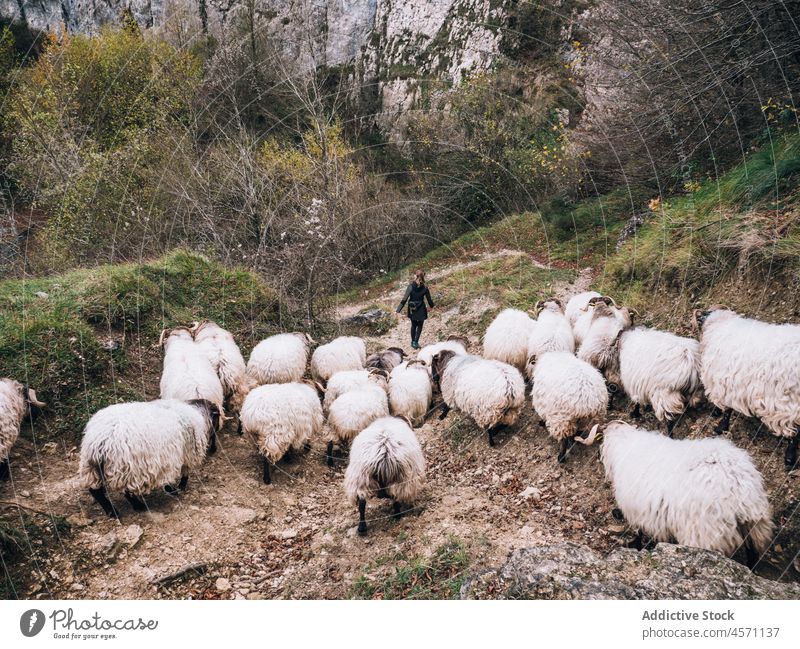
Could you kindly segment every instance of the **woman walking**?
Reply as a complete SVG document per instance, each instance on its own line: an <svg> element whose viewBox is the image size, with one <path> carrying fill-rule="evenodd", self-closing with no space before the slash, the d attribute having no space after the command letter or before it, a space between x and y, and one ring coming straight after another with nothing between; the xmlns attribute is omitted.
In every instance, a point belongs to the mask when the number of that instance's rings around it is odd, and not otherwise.
<svg viewBox="0 0 800 649"><path fill-rule="evenodd" d="M399 314L408 302L408 316L411 322L411 346L415 349L420 349L419 340L425 319L428 317L428 311L425 304L426 299L430 308L433 309L434 305L431 298L429 290L425 283L425 276L423 270L419 269L415 271L414 279L407 288L404 296L396 311Z"/></svg>

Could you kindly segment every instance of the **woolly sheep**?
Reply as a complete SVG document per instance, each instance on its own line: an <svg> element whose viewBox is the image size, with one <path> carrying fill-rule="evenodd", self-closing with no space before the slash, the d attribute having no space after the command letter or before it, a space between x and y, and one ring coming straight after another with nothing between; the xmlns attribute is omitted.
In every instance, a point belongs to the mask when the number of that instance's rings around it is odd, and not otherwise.
<svg viewBox="0 0 800 649"><path fill-rule="evenodd" d="M451 336L448 340L425 346L417 354L416 359L422 361L430 368L432 364L433 357L440 352L447 350L452 351L457 354L467 354L467 346L464 339L457 339Z"/></svg>
<svg viewBox="0 0 800 649"><path fill-rule="evenodd" d="M520 371L524 370L528 357L528 339L536 322L526 313L516 309L506 309L499 313L487 329L484 336L483 349L485 358L499 361L514 366Z"/></svg>
<svg viewBox="0 0 800 649"><path fill-rule="evenodd" d="M19 435L21 424L31 405L39 407L46 405L39 401L34 390L27 388L17 381L4 377L0 382L0 480L6 480L9 475L9 458L11 449Z"/></svg>
<svg viewBox="0 0 800 649"><path fill-rule="evenodd" d="M573 333L576 346L580 346L588 336L591 328L595 321L595 309L598 304L605 304L606 308L601 307L600 311L604 316L613 315L617 322L619 328L626 328L632 326L632 313L630 309L623 307L619 309L613 299L607 296L591 297L586 307L582 308L573 326Z"/></svg>
<svg viewBox="0 0 800 649"><path fill-rule="evenodd" d="M553 351L561 351L574 353L575 345L572 329L567 318L563 312L561 303L557 298L544 301L540 301L537 305L537 309L541 309L536 321L536 325L529 336L527 351L528 357L526 371L529 378L531 378L536 359L546 353Z"/></svg>
<svg viewBox="0 0 800 649"><path fill-rule="evenodd" d="M569 299L565 309L565 315L571 327L574 327L576 322L580 315L586 311L591 298L601 297L601 294L595 291L589 291L576 294Z"/></svg>
<svg viewBox="0 0 800 649"><path fill-rule="evenodd" d="M440 389L443 400L439 420L444 419L452 408L456 408L471 417L477 425L486 430L490 446L494 446L494 434L499 428L515 424L524 405L525 384L520 372L511 365L494 360L487 360L470 354L458 355L446 349L434 356L432 371L433 381Z"/></svg>
<svg viewBox="0 0 800 649"><path fill-rule="evenodd" d="M725 439L719 438L673 440L656 432L637 428L621 421L613 421L604 426L601 456L607 479L611 482L616 502L630 525L638 528L643 533L655 540L677 543L720 552L731 557L740 546L745 545L748 565L752 568L771 542L773 527L769 504L761 475L755 467L749 454ZM599 426L595 424L587 440L578 439L581 443L590 444L596 440Z"/></svg>
<svg viewBox="0 0 800 649"><path fill-rule="evenodd" d="M694 407L700 403L703 392L699 374L700 366L699 344L697 340L643 327L621 331L616 344L618 359L620 385L636 406L630 416L639 417L640 406L652 405L656 418L662 422L667 421L667 432L671 437L676 417L683 413L687 407Z"/></svg>
<svg viewBox="0 0 800 649"><path fill-rule="evenodd" d="M348 497L359 510L358 534L367 534L365 512L367 499L374 497L393 499L393 516L396 520L402 515L404 505L410 507L417 498L425 479L425 461L420 444L408 423L401 418L393 417L383 417L376 420L356 436L351 449L349 462L345 475L345 490Z"/></svg>
<svg viewBox="0 0 800 649"><path fill-rule="evenodd" d="M240 416L243 431L254 443L263 458L263 482L271 485L270 465L275 465L286 455L296 451L307 449L311 438L320 433L323 425L323 415L319 397L320 386L313 385L307 382L294 382L278 384L267 384L254 388L245 399Z"/></svg>
<svg viewBox="0 0 800 649"><path fill-rule="evenodd" d="M395 347L390 347L385 350L373 353L366 360L366 367L381 370L389 373L402 362L407 355L401 348Z"/></svg>
<svg viewBox="0 0 800 649"><path fill-rule="evenodd" d="M350 370L335 373L329 380L326 387L323 405L323 409L326 414L330 411L330 407L337 398L343 394L370 385L377 385L386 391L387 389L387 377L384 371L372 368L361 370Z"/></svg>
<svg viewBox="0 0 800 649"><path fill-rule="evenodd" d="M607 393L604 379L597 369L567 352L548 352L539 358L534 367L532 382L531 399L533 408L544 421L549 435L560 442L557 461L563 463L572 441L578 432L599 419L605 416L607 409Z"/></svg>
<svg viewBox="0 0 800 649"><path fill-rule="evenodd" d="M390 410L393 415L407 417L414 427L422 425L431 405L432 395L432 386L428 367L421 360L413 360L402 363L392 370L389 379L388 390Z"/></svg>
<svg viewBox="0 0 800 649"><path fill-rule="evenodd" d="M165 350L162 375L160 382L160 399L176 399L184 401L204 399L216 405L220 412L223 413L224 392L222 384L208 357L195 345L191 331L185 327L162 331L162 340Z"/></svg>
<svg viewBox="0 0 800 649"><path fill-rule="evenodd" d="M111 405L95 413L85 427L80 449L79 480L109 517L117 514L107 494L107 490L122 491L136 512L147 509L141 497L160 487L174 493L173 483L179 481L179 488L185 491L188 481L188 474L200 466L207 454L216 451L216 432L221 414L217 405L205 400L183 401L170 399L147 402L136 402Z"/></svg>
<svg viewBox="0 0 800 649"><path fill-rule="evenodd" d="M374 384L369 384L343 394L336 399L330 407L328 418L328 429L326 458L328 466L333 466L333 448L334 444L341 446L349 444L355 437L359 433L377 419L389 415L389 411L387 395L383 388Z"/></svg>
<svg viewBox="0 0 800 649"><path fill-rule="evenodd" d="M247 374L257 385L299 382L303 377L306 371L310 346L314 341L308 334L297 332L274 335L259 342L251 352L247 365Z"/></svg>
<svg viewBox="0 0 800 649"><path fill-rule="evenodd" d="M246 388L245 384L246 368L245 362L240 350L234 339L232 334L212 321L203 321L194 325L192 329L195 345L200 348L209 360L222 384L224 397L235 411L240 409Z"/></svg>
<svg viewBox="0 0 800 649"><path fill-rule="evenodd" d="M366 360L366 348L363 340L357 337L347 336L339 337L328 343L320 346L314 351L311 360L311 374L314 379L323 383L328 381L335 373L348 370L364 369Z"/></svg>
<svg viewBox="0 0 800 649"><path fill-rule="evenodd" d="M606 379L609 393L609 408L618 389L620 380L618 372L617 351L614 346L616 340L622 330L629 326L630 320L626 310L624 317L620 315L620 311L609 302L599 301L593 303L589 300L592 305L591 316L591 325L577 352L577 357L589 363L600 371Z"/></svg>
<svg viewBox="0 0 800 649"><path fill-rule="evenodd" d="M715 430L718 434L728 430L730 417L733 410L748 416L758 417L774 435L787 438L788 444L783 458L788 471L796 465L800 423L800 326L791 324L772 324L744 317L725 308L713 308L709 311L695 312L695 321L701 326L700 375L708 400L718 408L724 410L723 418Z"/></svg>

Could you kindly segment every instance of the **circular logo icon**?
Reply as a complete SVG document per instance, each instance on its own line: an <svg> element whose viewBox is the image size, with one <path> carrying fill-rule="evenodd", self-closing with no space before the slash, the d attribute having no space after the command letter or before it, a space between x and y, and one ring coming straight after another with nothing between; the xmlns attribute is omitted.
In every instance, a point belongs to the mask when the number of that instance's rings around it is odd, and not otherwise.
<svg viewBox="0 0 800 649"><path fill-rule="evenodd" d="M45 616L43 612L37 609L30 609L22 614L20 621L20 629L23 635L27 637L33 637L40 633L44 626L45 622Z"/></svg>

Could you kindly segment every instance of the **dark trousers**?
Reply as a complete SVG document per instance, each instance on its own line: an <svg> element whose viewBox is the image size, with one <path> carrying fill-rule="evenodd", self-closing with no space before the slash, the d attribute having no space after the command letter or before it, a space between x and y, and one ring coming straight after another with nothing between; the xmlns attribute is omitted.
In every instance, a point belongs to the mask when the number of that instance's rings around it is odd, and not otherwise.
<svg viewBox="0 0 800 649"><path fill-rule="evenodd" d="M413 342L418 342L421 334L424 323L424 320L415 321L412 318L411 323L411 338Z"/></svg>

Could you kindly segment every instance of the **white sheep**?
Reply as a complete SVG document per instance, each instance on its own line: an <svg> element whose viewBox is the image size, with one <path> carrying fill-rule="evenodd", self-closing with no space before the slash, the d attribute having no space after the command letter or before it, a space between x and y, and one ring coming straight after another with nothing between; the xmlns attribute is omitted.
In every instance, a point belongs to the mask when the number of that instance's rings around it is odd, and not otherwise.
<svg viewBox="0 0 800 649"><path fill-rule="evenodd" d="M784 460L788 471L797 464L797 453L800 425L800 326L792 324L772 324L744 317L724 308L714 308L709 311L695 313L696 321L702 326L700 375L708 400L717 407L724 410L723 418L715 430L718 434L727 430L732 410L748 416L758 417L774 435L788 439Z"/></svg>
<svg viewBox="0 0 800 649"><path fill-rule="evenodd" d="M590 314L591 322L587 335L583 339L577 352L577 357L589 363L599 370L605 377L609 394L609 409L612 404L614 394L618 391L620 381L618 366L618 355L615 344L621 331L629 326L632 320L627 309L618 309L609 298L592 298L590 302L591 308Z"/></svg>
<svg viewBox="0 0 800 649"><path fill-rule="evenodd" d="M489 326L484 334L483 349L485 358L499 361L513 366L524 372L528 357L528 340L536 322L525 312L515 309L505 309L499 313Z"/></svg>
<svg viewBox="0 0 800 649"><path fill-rule="evenodd" d="M604 379L597 369L568 352L548 352L538 358L533 370L531 398L533 408L544 421L549 435L559 441L558 462L563 463L574 438L582 430L586 430L590 424L605 416L607 409L607 393Z"/></svg>
<svg viewBox="0 0 800 649"><path fill-rule="evenodd" d="M170 330L162 331L161 340L165 350L162 375L160 382L160 399L176 399L184 401L203 399L215 404L222 414L224 410L224 388L211 362L202 350L195 345L191 330L181 327Z"/></svg>
<svg viewBox="0 0 800 649"><path fill-rule="evenodd" d="M465 339L452 337L447 340L425 346L417 354L416 359L422 361L430 368L432 364L433 357L441 351L450 350L457 354L466 354L468 346Z"/></svg>
<svg viewBox="0 0 800 649"><path fill-rule="evenodd" d="M393 369L389 378L388 391L390 410L393 415L407 417L411 422L413 426L421 426L431 406L432 394L432 385L428 367L421 360L413 360L402 363Z"/></svg>
<svg viewBox="0 0 800 649"><path fill-rule="evenodd" d="M526 372L529 379L532 375L533 369L537 358L548 352L559 351L574 353L575 343L572 329L567 318L563 312L561 303L557 298L538 302L537 309L541 309L537 318L536 323L529 337L527 351L528 356Z"/></svg>
<svg viewBox="0 0 800 649"><path fill-rule="evenodd" d="M717 551L731 557L741 545L745 546L748 565L752 568L771 542L773 527L769 503L761 475L754 465L749 454L725 439L718 438L673 440L656 432L640 429L621 421L611 421L603 427L601 456L607 479L611 481L616 502L630 525L640 530L639 544L642 532L657 541L670 542ZM576 440L589 445L596 440L599 426L595 425L586 440Z"/></svg>
<svg viewBox="0 0 800 649"><path fill-rule="evenodd" d="M254 443L263 458L263 482L271 485L270 465L275 465L288 454L309 448L309 440L322 430L324 420L319 395L320 386L314 385L309 382L266 384L255 388L246 396L240 415L243 431Z"/></svg>
<svg viewBox="0 0 800 649"><path fill-rule="evenodd" d="M367 357L366 362L366 367L384 371L388 374L396 367L400 364L407 355L401 348L395 347L390 347L385 350L374 353Z"/></svg>
<svg viewBox="0 0 800 649"><path fill-rule="evenodd" d="M325 383L336 373L341 371L363 369L366 362L366 348L363 340L357 337L344 336L339 337L328 343L320 346L314 351L311 360L311 372L313 379Z"/></svg>
<svg viewBox="0 0 800 649"><path fill-rule="evenodd" d="M9 459L11 448L19 436L21 424L31 405L39 407L46 405L39 401L34 390L27 388L17 381L4 377L0 382L0 480L6 480L9 475Z"/></svg>
<svg viewBox="0 0 800 649"><path fill-rule="evenodd" d="M400 417L382 417L373 422L356 436L351 449L349 462L345 475L345 490L348 497L359 510L358 534L364 535L367 531L365 512L367 498L389 498L393 500L393 515L396 520L402 515L404 506L410 507L417 498L424 484L425 476L425 461L420 444L408 423Z"/></svg>
<svg viewBox="0 0 800 649"><path fill-rule="evenodd" d="M328 467L333 465L333 447L336 443L340 448L350 443L356 435L367 427L375 420L389 415L388 401L386 391L381 387L373 383L345 393L339 396L330 406L328 417L327 451L326 455Z"/></svg>
<svg viewBox="0 0 800 649"><path fill-rule="evenodd" d="M494 360L487 360L470 354L458 355L446 349L434 356L432 370L433 381L440 389L443 400L439 420L444 419L452 408L456 408L471 417L477 425L486 430L490 446L494 446L494 434L501 427L513 425L517 420L524 405L525 385L521 374L514 366Z"/></svg>
<svg viewBox="0 0 800 649"><path fill-rule="evenodd" d="M616 341L620 385L636 407L630 416L639 417L641 406L652 405L656 419L667 424L667 432L671 437L676 418L688 408L697 406L702 399L703 391L699 373L700 369L699 342L691 338L681 337L670 333L642 327L623 330Z"/></svg>
<svg viewBox="0 0 800 649"><path fill-rule="evenodd" d="M570 326L574 327L576 322L581 315L587 311L589 300L597 297L601 297L601 294L595 291L589 291L576 294L569 299L565 309L565 315L569 322Z"/></svg>
<svg viewBox="0 0 800 649"><path fill-rule="evenodd" d="M308 362L309 348L315 342L308 334L297 332L275 335L260 341L251 352L247 365L247 375L258 385L277 383L286 383L299 382L305 374Z"/></svg>
<svg viewBox="0 0 800 649"><path fill-rule="evenodd" d="M586 306L581 309L573 325L573 333L576 346L580 347L589 334L589 332L595 321L595 307L599 304L605 304L606 308L599 309L603 315L614 315L620 328L626 328L631 326L633 322L632 316L636 312L625 307L619 308L611 297L605 296L595 297L590 298Z"/></svg>
<svg viewBox="0 0 800 649"><path fill-rule="evenodd" d="M178 481L180 490L186 490L189 473L201 465L207 454L216 451L216 432L221 414L217 405L205 400L182 401L169 399L111 405L95 413L86 425L80 449L79 480L108 515L116 516L115 509L108 497L107 490L122 491L135 510L140 511L147 509L141 497L161 487L173 493L172 484Z"/></svg>
<svg viewBox="0 0 800 649"><path fill-rule="evenodd" d="M351 370L335 373L329 380L326 386L323 404L323 409L326 415L329 411L332 404L338 397L347 392L359 389L373 384L377 385L386 391L388 389L386 373L382 370L378 370L372 368L361 370Z"/></svg>
<svg viewBox="0 0 800 649"><path fill-rule="evenodd" d="M232 334L212 321L204 321L193 324L192 331L195 343L207 357L221 382L226 402L230 404L231 408L238 411L247 390L245 382L246 370L245 362L240 350L234 339Z"/></svg>

